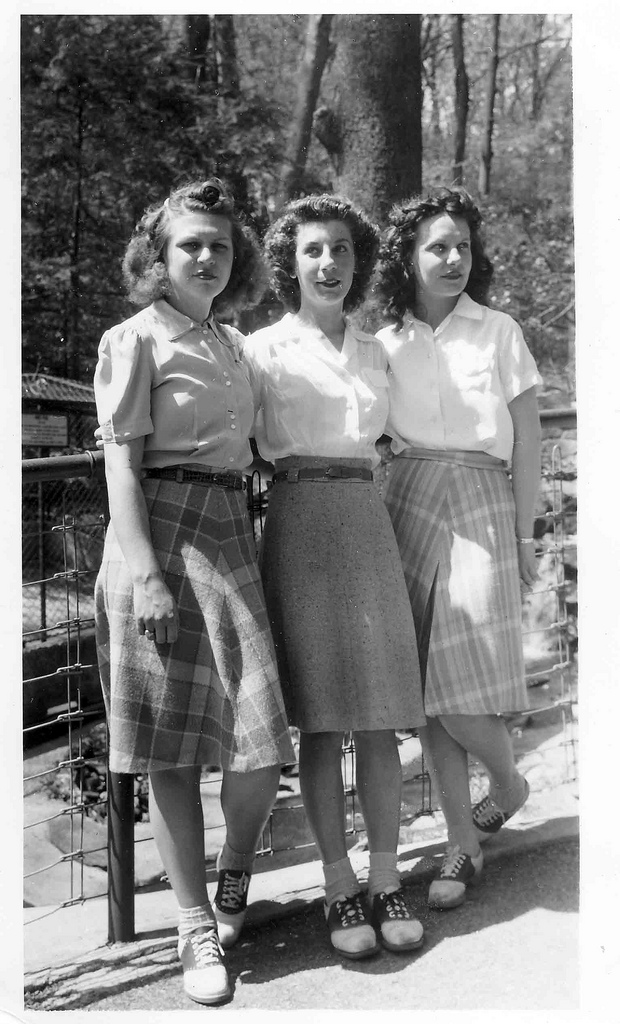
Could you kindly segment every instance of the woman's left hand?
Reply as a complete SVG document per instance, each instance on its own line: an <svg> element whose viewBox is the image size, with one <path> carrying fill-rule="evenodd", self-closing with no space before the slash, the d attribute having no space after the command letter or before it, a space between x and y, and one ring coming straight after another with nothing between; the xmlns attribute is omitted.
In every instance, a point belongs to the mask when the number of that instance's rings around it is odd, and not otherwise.
<svg viewBox="0 0 620 1024"><path fill-rule="evenodd" d="M524 544L518 544L518 560L520 578L526 589L530 589L539 578L534 543L528 543Z"/></svg>

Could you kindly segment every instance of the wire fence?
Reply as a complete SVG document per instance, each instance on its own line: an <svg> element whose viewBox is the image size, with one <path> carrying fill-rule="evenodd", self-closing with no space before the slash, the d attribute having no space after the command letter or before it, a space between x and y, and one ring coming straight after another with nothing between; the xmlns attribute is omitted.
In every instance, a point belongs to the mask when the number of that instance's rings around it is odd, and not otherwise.
<svg viewBox="0 0 620 1024"><path fill-rule="evenodd" d="M24 779L27 841L36 834L47 852L25 867L25 905L45 905L51 912L108 893L110 940L133 938L133 902L135 886L161 884L162 875L148 822L148 777L112 775L107 768L107 737L94 643L93 589L103 547L108 508L101 453L23 461L23 531ZM576 743L572 711L577 700L575 658L577 635L574 470L565 468L562 443L553 438L545 444L542 506L535 532L542 584L524 602L524 645L537 656L529 658L528 682L533 706L521 718L558 714L566 754L565 780L576 778ZM314 845L301 804L296 765L283 769L277 803L266 827L259 857L272 857L274 867L313 856ZM415 733L398 733L406 780L400 825L404 827L434 810L430 783ZM204 767L205 849L209 882L215 878L215 857L223 839L224 824L219 805L221 773L216 765ZM342 748L348 834L353 842L364 829L355 791L355 751L349 737ZM248 479L248 504L258 542L268 501L265 475L257 470ZM574 413L565 413L562 423L556 414L555 423L574 429ZM153 857L137 856L143 844L151 844ZM136 862L151 864L135 876Z"/></svg>

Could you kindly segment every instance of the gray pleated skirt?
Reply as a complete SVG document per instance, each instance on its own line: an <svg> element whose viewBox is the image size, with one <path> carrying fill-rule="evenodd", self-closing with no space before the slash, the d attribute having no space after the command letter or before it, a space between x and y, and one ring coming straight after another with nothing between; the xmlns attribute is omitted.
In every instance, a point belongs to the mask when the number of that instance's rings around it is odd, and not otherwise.
<svg viewBox="0 0 620 1024"><path fill-rule="evenodd" d="M260 560L266 603L275 644L284 699L290 724L309 732L410 728L424 724L419 663L414 623L398 551L389 516L374 482L340 479L275 483L270 493ZM361 461L293 457L277 461L276 470L304 465L369 465Z"/></svg>

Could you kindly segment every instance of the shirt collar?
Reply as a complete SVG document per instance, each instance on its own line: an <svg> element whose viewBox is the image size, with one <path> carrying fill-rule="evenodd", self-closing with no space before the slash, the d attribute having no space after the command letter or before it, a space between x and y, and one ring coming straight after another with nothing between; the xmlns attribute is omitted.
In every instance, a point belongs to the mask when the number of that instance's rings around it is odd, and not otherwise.
<svg viewBox="0 0 620 1024"><path fill-rule="evenodd" d="M477 303L467 294L464 291L459 297L459 299L452 313L453 316L457 315L476 320L482 319L483 312L481 306Z"/></svg>
<svg viewBox="0 0 620 1024"><path fill-rule="evenodd" d="M173 307L164 299L158 299L151 306L152 315L167 336L167 340L171 342L177 341L184 336L194 330L203 328L205 324L210 327L216 338L227 347L232 347L211 313L203 322L195 321L180 312Z"/></svg>
<svg viewBox="0 0 620 1024"><path fill-rule="evenodd" d="M457 303L454 308L441 322L433 332L435 336L443 331L455 316L460 316L474 320L481 320L483 315L482 309L479 304L472 300L470 296L463 292L459 297ZM411 313L412 321L420 323Z"/></svg>

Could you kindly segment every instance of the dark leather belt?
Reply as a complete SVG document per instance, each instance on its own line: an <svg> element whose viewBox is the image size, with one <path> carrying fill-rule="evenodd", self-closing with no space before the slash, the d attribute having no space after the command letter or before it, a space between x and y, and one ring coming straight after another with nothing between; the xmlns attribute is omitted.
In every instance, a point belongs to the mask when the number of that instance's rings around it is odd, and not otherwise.
<svg viewBox="0 0 620 1024"><path fill-rule="evenodd" d="M301 480L328 480L347 479L365 481L372 481L373 477L372 470L365 468L357 468L337 465L325 467L307 467L293 468L276 472L273 477L273 483L284 481L289 482L297 482Z"/></svg>
<svg viewBox="0 0 620 1024"><path fill-rule="evenodd" d="M190 470L179 467L145 469L143 473L144 477L171 480L179 483L190 482L206 485L215 485L240 490L246 490L246 480L240 476L233 476L228 473L222 473L202 472L198 470Z"/></svg>

